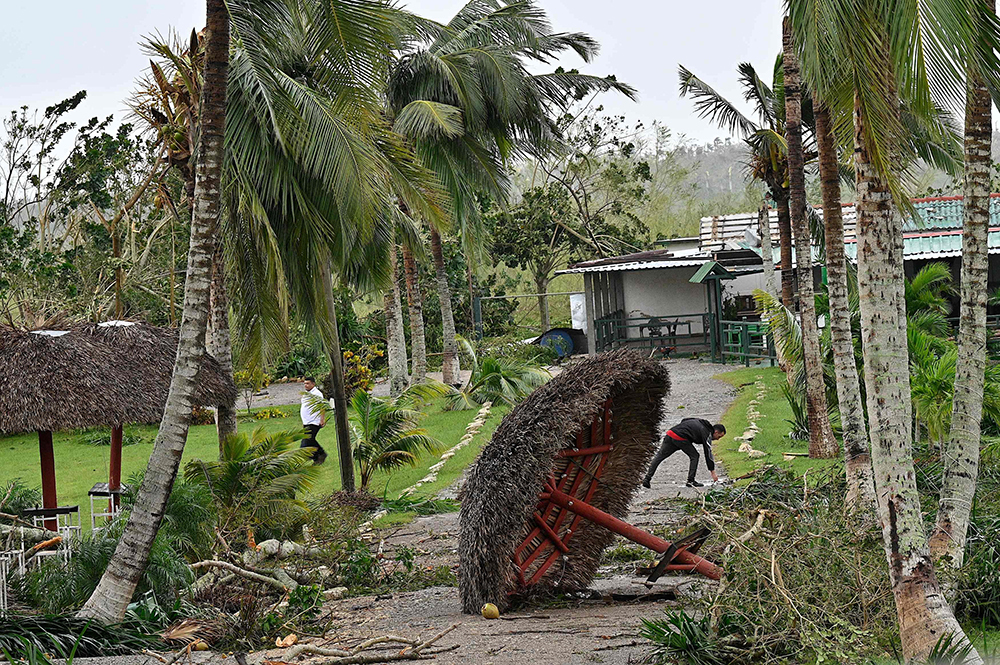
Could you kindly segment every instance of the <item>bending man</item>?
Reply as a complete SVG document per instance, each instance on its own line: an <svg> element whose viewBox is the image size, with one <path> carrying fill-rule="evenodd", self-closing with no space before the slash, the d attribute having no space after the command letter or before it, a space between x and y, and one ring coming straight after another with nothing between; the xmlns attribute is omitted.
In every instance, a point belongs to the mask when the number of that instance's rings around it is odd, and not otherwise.
<svg viewBox="0 0 1000 665"><path fill-rule="evenodd" d="M650 482L659 464L678 450L684 452L689 458L689 469L686 487L703 487L703 485L695 480L699 461L699 454L694 445L703 445L707 467L714 481L718 481L712 450L712 442L722 438L726 433L725 427L721 424L712 425L708 420L693 418L686 418L666 432L660 448L652 461L642 484L645 488L650 488Z"/></svg>

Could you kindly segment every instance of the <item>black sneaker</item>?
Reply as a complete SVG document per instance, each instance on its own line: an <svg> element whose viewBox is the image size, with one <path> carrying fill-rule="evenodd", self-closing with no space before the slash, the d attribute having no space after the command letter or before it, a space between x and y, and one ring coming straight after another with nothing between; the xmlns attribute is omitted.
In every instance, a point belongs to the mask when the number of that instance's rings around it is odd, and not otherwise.
<svg viewBox="0 0 1000 665"><path fill-rule="evenodd" d="M642 483L642 485L644 488L651 489L651 486L649 481L647 480L643 480Z"/></svg>
<svg viewBox="0 0 1000 665"><path fill-rule="evenodd" d="M696 481L690 481L686 483L686 487L693 488L704 487L704 485L703 484Z"/></svg>
<svg viewBox="0 0 1000 665"><path fill-rule="evenodd" d="M328 456L325 450L321 450L314 458L314 464L319 465L323 464L326 460Z"/></svg>

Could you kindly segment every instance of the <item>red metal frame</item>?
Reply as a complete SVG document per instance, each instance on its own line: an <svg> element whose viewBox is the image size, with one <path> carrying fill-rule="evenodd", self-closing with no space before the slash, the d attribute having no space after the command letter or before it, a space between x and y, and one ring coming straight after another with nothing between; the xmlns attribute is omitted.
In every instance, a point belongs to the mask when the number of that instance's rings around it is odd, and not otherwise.
<svg viewBox="0 0 1000 665"><path fill-rule="evenodd" d="M613 449L612 431L613 417L612 402L609 398L588 429L584 427L578 434L574 447L559 451L553 473L540 493L536 509L532 516L533 526L512 555L521 589L537 584L557 561L571 550L570 541L583 518L661 554L668 552L672 545L597 508L590 503L599 484L609 454ZM669 564L661 570L696 571L716 581L721 578L722 569L688 550L689 544L677 547ZM566 515L573 515L567 524Z"/></svg>

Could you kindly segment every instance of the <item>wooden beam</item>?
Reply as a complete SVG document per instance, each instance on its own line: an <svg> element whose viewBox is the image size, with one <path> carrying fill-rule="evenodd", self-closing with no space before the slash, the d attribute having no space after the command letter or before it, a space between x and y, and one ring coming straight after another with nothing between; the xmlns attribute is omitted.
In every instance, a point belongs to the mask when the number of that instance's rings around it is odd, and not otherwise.
<svg viewBox="0 0 1000 665"><path fill-rule="evenodd" d="M113 493L110 500L112 511L118 507L120 499L119 495L113 492L121 489L121 471L123 439L123 425L117 425L112 427L111 434L111 444L109 470L109 490Z"/></svg>
<svg viewBox="0 0 1000 665"><path fill-rule="evenodd" d="M39 442L40 464L42 481L43 509L54 509L58 507L54 459L52 431L38 431ZM45 519L44 524L45 528L55 532L59 531L57 518Z"/></svg>

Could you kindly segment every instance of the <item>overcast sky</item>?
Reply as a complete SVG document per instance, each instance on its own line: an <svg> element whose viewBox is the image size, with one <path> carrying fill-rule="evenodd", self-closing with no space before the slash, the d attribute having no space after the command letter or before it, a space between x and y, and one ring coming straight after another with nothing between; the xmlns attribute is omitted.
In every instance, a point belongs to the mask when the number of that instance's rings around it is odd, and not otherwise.
<svg viewBox="0 0 1000 665"><path fill-rule="evenodd" d="M693 115L691 101L677 97L677 64L685 65L731 99L739 99L735 68L740 61L751 61L767 80L780 45L781 0L700 0L539 0L539 4L548 12L556 31L585 31L598 40L603 50L595 62L585 66L573 55L562 64L596 74L611 74L639 89L637 104L610 93L602 99L606 108L646 122L658 119L674 132L703 143L722 134L709 123ZM62 0L22 0L9 6L0 25L0 111L5 115L18 106L44 107L83 89L89 93L80 117L123 115L124 102L146 62L137 45L143 36L175 27L183 33L204 25L204 1L195 0L146 3L133 0L102 0L96 3ZM464 0L408 0L409 10L443 22L464 4Z"/></svg>

